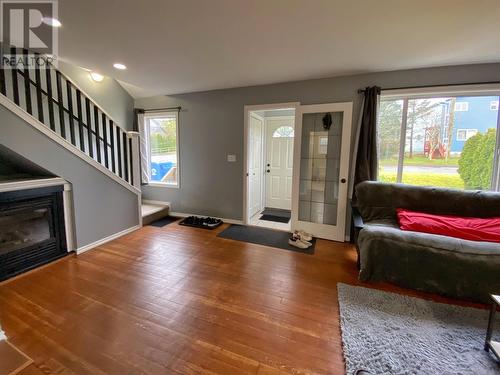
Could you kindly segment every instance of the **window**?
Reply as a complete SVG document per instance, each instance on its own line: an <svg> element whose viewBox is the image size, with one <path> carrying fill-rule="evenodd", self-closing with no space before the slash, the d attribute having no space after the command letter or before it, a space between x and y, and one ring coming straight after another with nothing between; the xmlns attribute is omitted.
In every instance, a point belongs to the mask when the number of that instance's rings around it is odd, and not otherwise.
<svg viewBox="0 0 500 375"><path fill-rule="evenodd" d="M480 95L476 92L470 96L436 96L419 94L403 96L393 94L381 95L377 133L379 161L379 180L383 181L463 189L489 189L498 190L499 176L498 161L494 158L498 123L498 110L484 111L484 103L498 102L499 98L496 90L497 95Z"/></svg>
<svg viewBox="0 0 500 375"><path fill-rule="evenodd" d="M490 104L490 110L493 111L498 111L499 106L499 102L498 100L496 101L491 101Z"/></svg>
<svg viewBox="0 0 500 375"><path fill-rule="evenodd" d="M475 129L458 129L457 131L457 135L456 140L459 141L466 141L477 134L479 130Z"/></svg>
<svg viewBox="0 0 500 375"><path fill-rule="evenodd" d="M179 164L178 159L179 155L178 138L178 112L162 112L144 116L145 128L145 132L147 139L147 147L149 152L148 159L148 179L150 184L160 184L177 187L179 184Z"/></svg>
<svg viewBox="0 0 500 375"><path fill-rule="evenodd" d="M279 138L283 137L286 138L293 138L294 136L294 128L290 126L282 126L280 127L274 131L273 136L273 138Z"/></svg>
<svg viewBox="0 0 500 375"><path fill-rule="evenodd" d="M454 108L455 111L457 112L461 112L468 111L469 109L469 103L467 102L456 102Z"/></svg>

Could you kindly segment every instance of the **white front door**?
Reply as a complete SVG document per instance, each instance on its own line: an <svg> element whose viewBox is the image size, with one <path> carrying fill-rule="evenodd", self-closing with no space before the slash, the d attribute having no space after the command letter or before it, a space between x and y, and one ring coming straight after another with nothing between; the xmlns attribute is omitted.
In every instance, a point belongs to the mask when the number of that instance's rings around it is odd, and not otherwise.
<svg viewBox="0 0 500 375"><path fill-rule="evenodd" d="M265 207L285 209L291 210L293 163L294 131L294 124L295 120L292 116L288 118L266 119L266 156L265 160L266 180L266 194Z"/></svg>
<svg viewBox="0 0 500 375"><path fill-rule="evenodd" d="M262 165L262 142L264 123L263 119L253 114L250 114L249 125L249 203L249 216L251 217L262 209L262 178L263 174Z"/></svg>
<svg viewBox="0 0 500 375"><path fill-rule="evenodd" d="M294 163L296 166L293 177L293 190L291 226L293 230L304 230L317 237L344 242L345 236L345 225L347 204L348 174L351 132L352 110L352 102L342 103L299 106L296 110Z"/></svg>

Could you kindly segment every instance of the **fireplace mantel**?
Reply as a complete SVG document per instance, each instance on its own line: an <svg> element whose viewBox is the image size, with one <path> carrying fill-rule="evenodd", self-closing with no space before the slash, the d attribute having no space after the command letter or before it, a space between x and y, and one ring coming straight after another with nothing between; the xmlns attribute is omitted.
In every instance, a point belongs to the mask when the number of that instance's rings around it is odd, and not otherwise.
<svg viewBox="0 0 500 375"><path fill-rule="evenodd" d="M20 179L6 180L0 181L0 193L4 192L20 190L37 188L53 186L62 185L68 185L71 187L69 183L63 179L58 177L51 178L38 178Z"/></svg>

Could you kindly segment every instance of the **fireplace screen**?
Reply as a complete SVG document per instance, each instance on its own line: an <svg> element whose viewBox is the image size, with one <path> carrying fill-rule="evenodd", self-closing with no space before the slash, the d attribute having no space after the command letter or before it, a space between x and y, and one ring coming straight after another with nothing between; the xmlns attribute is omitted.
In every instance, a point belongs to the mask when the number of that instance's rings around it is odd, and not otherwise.
<svg viewBox="0 0 500 375"><path fill-rule="evenodd" d="M0 216L0 255L23 248L40 243L51 238L49 208L40 208L28 211L12 212L4 216Z"/></svg>
<svg viewBox="0 0 500 375"><path fill-rule="evenodd" d="M39 188L0 192L0 281L4 280L67 255L65 232L63 191L64 185Z"/></svg>

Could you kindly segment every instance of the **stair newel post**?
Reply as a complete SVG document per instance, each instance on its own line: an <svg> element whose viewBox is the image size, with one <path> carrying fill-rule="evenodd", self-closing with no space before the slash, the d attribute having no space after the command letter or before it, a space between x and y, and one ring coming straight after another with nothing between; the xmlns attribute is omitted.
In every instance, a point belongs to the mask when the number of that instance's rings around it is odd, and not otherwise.
<svg viewBox="0 0 500 375"><path fill-rule="evenodd" d="M131 181L132 185L140 190L141 179L140 172L140 164L139 137L139 133L132 131L127 132L127 136L130 141L130 151L129 149L130 157L130 161Z"/></svg>

